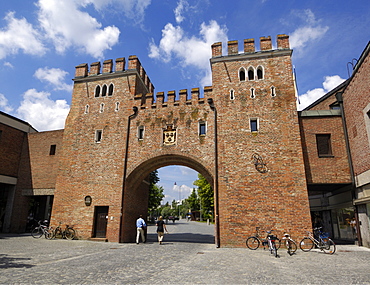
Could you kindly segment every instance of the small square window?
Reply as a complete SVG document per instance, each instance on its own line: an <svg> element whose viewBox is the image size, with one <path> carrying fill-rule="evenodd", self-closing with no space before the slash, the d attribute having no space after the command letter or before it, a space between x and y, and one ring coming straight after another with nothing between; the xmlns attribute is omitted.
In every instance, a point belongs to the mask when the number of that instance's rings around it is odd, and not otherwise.
<svg viewBox="0 0 370 285"><path fill-rule="evenodd" d="M250 119L250 128L251 132L258 132L258 120L256 119Z"/></svg>
<svg viewBox="0 0 370 285"><path fill-rule="evenodd" d="M316 139L318 154L319 157L332 156L331 139L331 135L329 134L316 134Z"/></svg>
<svg viewBox="0 0 370 285"><path fill-rule="evenodd" d="M49 155L55 155L56 151L56 145L52 145L51 144L50 149Z"/></svg>
<svg viewBox="0 0 370 285"><path fill-rule="evenodd" d="M95 137L95 142L101 142L102 138L102 130L96 130Z"/></svg>
<svg viewBox="0 0 370 285"><path fill-rule="evenodd" d="M199 135L201 136L205 136L206 134L206 123L204 122L199 122Z"/></svg>

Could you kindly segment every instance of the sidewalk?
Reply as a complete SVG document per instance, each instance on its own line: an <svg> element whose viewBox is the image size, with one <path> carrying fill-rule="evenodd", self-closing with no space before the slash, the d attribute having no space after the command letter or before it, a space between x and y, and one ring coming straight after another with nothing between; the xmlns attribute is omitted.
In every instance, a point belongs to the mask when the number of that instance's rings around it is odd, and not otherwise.
<svg viewBox="0 0 370 285"><path fill-rule="evenodd" d="M279 250L280 258L276 258L261 249L255 251L244 248L216 248L213 242L213 225L182 221L168 224L170 235L165 235L163 246L157 243L154 226L148 227L148 242L144 244L126 244L77 240L57 240L35 239L28 235L8 235L0 234L0 284L28 284L32 283L49 284L370 284L370 249L351 245L339 245L334 256L315 251L306 253L298 250L296 255L289 256L284 249Z"/></svg>

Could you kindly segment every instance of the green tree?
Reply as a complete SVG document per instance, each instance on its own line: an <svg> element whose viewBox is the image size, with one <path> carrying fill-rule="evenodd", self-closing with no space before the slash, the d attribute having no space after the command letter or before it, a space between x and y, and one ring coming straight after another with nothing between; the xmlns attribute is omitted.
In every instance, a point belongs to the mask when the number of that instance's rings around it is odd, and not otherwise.
<svg viewBox="0 0 370 285"><path fill-rule="evenodd" d="M203 176L199 173L198 174L198 180L194 181L193 184L198 187L198 193L201 205L201 209L202 215L205 218L209 218L211 217L210 213L213 212L214 208L214 192L211 186Z"/></svg>
<svg viewBox="0 0 370 285"><path fill-rule="evenodd" d="M192 192L186 200L187 209L188 208L192 210L196 210L196 211L200 209L200 201L197 194L195 189L193 187L193 191Z"/></svg>
<svg viewBox="0 0 370 285"><path fill-rule="evenodd" d="M160 205L161 202L165 196L164 193L163 195L164 190L162 186L158 186L157 184L160 180L158 176L158 171L156 170L149 174L149 182L150 184L149 189L148 210L150 216L152 216Z"/></svg>

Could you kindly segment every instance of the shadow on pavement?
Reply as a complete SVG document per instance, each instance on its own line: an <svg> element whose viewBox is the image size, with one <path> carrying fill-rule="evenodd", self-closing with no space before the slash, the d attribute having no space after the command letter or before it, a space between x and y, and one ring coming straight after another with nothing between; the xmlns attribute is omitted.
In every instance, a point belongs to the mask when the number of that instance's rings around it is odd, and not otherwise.
<svg viewBox="0 0 370 285"><path fill-rule="evenodd" d="M163 241L163 243L172 243L170 242L179 243L196 243L209 244L213 244L215 243L215 239L213 235L200 234L186 233L173 233L175 234L169 233L171 234L165 234ZM157 236L157 234L153 234L149 233L147 235L147 241L150 242L156 242L158 241Z"/></svg>
<svg viewBox="0 0 370 285"><path fill-rule="evenodd" d="M34 265L22 263L21 261L24 260L30 260L30 258L15 258L9 257L6 255L0 255L0 268L6 269L7 268L30 268L34 266Z"/></svg>

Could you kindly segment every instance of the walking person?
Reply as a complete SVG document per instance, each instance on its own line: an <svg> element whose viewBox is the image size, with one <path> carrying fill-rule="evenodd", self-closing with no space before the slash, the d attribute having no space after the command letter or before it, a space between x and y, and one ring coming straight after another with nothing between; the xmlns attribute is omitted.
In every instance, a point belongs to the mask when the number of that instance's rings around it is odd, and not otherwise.
<svg viewBox="0 0 370 285"><path fill-rule="evenodd" d="M146 242L145 237L144 230L145 230L147 225L142 217L142 215L140 215L138 219L136 221L137 232L136 239L136 244L139 244L140 235L144 244Z"/></svg>
<svg viewBox="0 0 370 285"><path fill-rule="evenodd" d="M156 224L157 228L158 240L159 244L162 244L164 233L165 230L167 234L168 233L165 223L162 216L161 215L158 219L158 220Z"/></svg>

